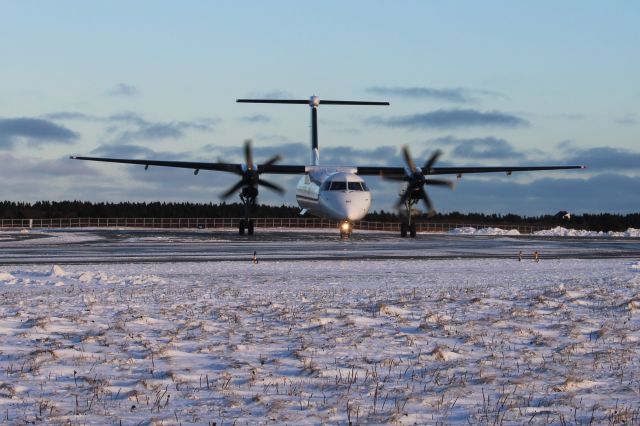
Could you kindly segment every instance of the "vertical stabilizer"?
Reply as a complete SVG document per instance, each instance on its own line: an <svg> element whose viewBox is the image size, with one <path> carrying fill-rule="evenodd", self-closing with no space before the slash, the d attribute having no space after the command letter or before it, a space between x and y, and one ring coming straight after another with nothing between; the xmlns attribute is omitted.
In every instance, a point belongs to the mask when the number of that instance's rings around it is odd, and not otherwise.
<svg viewBox="0 0 640 426"><path fill-rule="evenodd" d="M272 99L237 99L237 102L242 103L262 103L285 104L308 104L311 109L311 127L310 131L311 147L311 161L312 165L319 165L319 152L317 111L320 104L329 105L340 105L344 106L353 105L389 105L388 102L345 101L335 100L321 100L316 96L311 96L309 100L294 100Z"/></svg>
<svg viewBox="0 0 640 426"><path fill-rule="evenodd" d="M319 98L316 96L311 96L309 103L311 110L311 133L310 137L311 141L311 164L315 166L319 166L319 153L318 134L318 130L317 113L319 102Z"/></svg>

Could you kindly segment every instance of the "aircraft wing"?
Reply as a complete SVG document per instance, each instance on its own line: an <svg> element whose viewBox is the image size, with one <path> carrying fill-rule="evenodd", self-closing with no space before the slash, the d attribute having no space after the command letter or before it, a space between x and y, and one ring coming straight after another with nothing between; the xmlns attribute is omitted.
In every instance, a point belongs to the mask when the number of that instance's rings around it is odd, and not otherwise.
<svg viewBox="0 0 640 426"><path fill-rule="evenodd" d="M197 170L207 170L229 172L238 174L242 174L243 170L243 165L239 163L215 163L201 162L179 161L170 161L137 159L128 159L93 157L75 156L71 156L70 159L105 162L142 165L146 167L151 166L183 168ZM258 170L262 173L287 174L301 174L305 173L305 165L284 165L268 164L262 165L258 164Z"/></svg>
<svg viewBox="0 0 640 426"><path fill-rule="evenodd" d="M455 174L460 176L469 173L487 173L504 172L510 175L512 172L531 171L558 170L573 169L584 169L586 166L578 165L565 165L561 166L515 166L511 167L507 166L493 167L434 167L429 170L424 170L423 175L434 175ZM357 167L357 174L362 175L401 176L406 176L405 168L401 167L368 167Z"/></svg>
<svg viewBox="0 0 640 426"><path fill-rule="evenodd" d="M152 166L183 168L197 170L205 170L229 172L242 175L243 165L239 163L220 163L177 161L170 161L139 159L128 159L93 157L72 156L71 159L105 162L144 165L145 167ZM565 165L561 166L525 166L475 167L434 167L428 172L424 171L424 175L437 175L452 174L461 175L469 173L487 173L504 172L508 174L514 172L576 169L585 169L583 165ZM306 170L306 165L297 165L257 164L260 173L283 174L304 174ZM367 166L357 167L357 174L362 175L405 176L405 167Z"/></svg>

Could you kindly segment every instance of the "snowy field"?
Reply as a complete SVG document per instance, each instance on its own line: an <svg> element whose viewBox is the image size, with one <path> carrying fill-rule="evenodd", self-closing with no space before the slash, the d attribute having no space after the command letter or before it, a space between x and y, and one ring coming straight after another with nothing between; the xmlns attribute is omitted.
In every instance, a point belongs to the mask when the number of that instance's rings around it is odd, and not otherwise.
<svg viewBox="0 0 640 426"><path fill-rule="evenodd" d="M0 266L0 415L6 423L89 424L349 424L470 424L576 424L639 424L640 416L640 262L628 260L544 260L465 259L412 261L408 260L251 262L159 263L44 266Z"/></svg>

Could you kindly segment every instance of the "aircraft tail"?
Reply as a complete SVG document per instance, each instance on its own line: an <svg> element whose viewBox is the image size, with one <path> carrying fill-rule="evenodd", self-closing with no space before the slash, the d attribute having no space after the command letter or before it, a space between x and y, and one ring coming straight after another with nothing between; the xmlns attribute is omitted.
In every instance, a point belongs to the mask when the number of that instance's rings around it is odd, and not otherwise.
<svg viewBox="0 0 640 426"><path fill-rule="evenodd" d="M316 96L311 96L309 100L296 100L274 99L237 99L237 102L242 103L261 103L284 104L308 104L311 109L311 132L310 136L311 142L311 163L316 166L319 165L318 125L317 116L317 109L320 104L329 105L341 105L345 106L362 105L391 105L387 102L348 101L332 100L321 100Z"/></svg>

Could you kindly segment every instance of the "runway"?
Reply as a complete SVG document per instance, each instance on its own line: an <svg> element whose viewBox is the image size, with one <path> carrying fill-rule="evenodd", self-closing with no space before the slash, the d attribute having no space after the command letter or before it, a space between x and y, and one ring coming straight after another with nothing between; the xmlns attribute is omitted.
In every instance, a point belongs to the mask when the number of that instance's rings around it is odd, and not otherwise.
<svg viewBox="0 0 640 426"><path fill-rule="evenodd" d="M349 240L341 240L334 230L258 230L255 236L238 236L234 230L140 230L100 229L80 230L67 230L20 232L0 232L0 265L33 264L73 264L238 261L249 261L255 251L260 261L332 260L453 259L478 258L516 258L519 251L523 252L524 260L529 260L534 251L538 251L543 259L567 259L640 258L640 238L587 238L516 236L488 236L436 234L419 234L415 239L401 238L394 233L376 232L358 232Z"/></svg>

